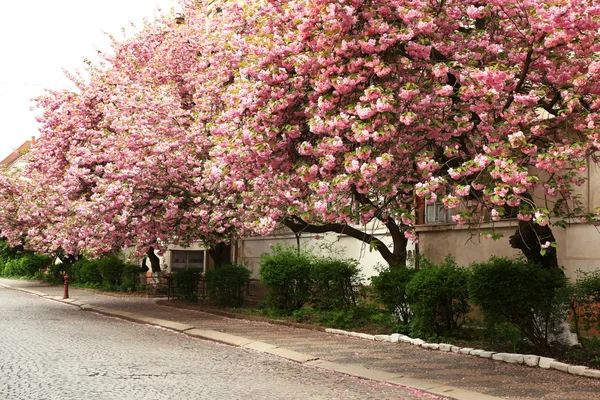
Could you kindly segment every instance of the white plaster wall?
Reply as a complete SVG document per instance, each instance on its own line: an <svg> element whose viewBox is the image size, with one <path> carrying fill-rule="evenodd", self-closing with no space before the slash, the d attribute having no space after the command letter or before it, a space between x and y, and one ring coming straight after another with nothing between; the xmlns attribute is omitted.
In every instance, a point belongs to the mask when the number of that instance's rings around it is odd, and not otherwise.
<svg viewBox="0 0 600 400"><path fill-rule="evenodd" d="M377 251L369 251L369 246L362 242L349 236L332 233L322 235L306 234L301 236L301 248L309 249L315 254L326 256L332 256L338 258L349 258L356 259L359 263L363 276L367 278L377 274L374 267L378 264L387 265L385 261ZM297 242L296 237L292 234L263 237L254 237L242 239L238 242L240 253L240 262L244 263L252 272L252 278L259 278L259 263L261 254L271 252L271 246L278 244L296 246ZM381 231L373 232L383 242L391 247L391 240L385 236L385 232Z"/></svg>

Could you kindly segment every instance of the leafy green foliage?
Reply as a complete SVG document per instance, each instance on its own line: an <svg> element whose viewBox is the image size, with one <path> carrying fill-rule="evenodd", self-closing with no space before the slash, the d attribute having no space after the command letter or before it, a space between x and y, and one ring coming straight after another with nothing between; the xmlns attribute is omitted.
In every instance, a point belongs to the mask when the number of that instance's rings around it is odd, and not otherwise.
<svg viewBox="0 0 600 400"><path fill-rule="evenodd" d="M313 258L311 261L310 271L311 291L311 303L314 308L328 310L355 307L358 301L356 290L362 284L362 280L358 266L358 262L354 260L344 260L329 258Z"/></svg>
<svg viewBox="0 0 600 400"><path fill-rule="evenodd" d="M140 279L141 268L136 265L125 263L122 265L121 278L120 283L117 289L122 292L131 292L135 291L142 290L142 285Z"/></svg>
<svg viewBox="0 0 600 400"><path fill-rule="evenodd" d="M298 322L305 322L318 323L333 328L344 329L362 327L372 327L376 326L380 328L385 326L382 321L386 320L385 316L381 313L377 306L372 304L360 304L356 306L341 309L325 310L321 310L310 307L304 307L292 313L293 318ZM385 322L388 322L387 326L390 326L389 319Z"/></svg>
<svg viewBox="0 0 600 400"><path fill-rule="evenodd" d="M266 301L269 306L290 312L300 309L309 299L311 286L310 278L311 258L307 253L301 252L299 253L296 248L277 245L273 246L272 253L262 254L260 260L260 277L262 282L268 289Z"/></svg>
<svg viewBox="0 0 600 400"><path fill-rule="evenodd" d="M88 287L97 288L102 288L108 290L116 290L129 292L137 290L140 284L139 278L140 270L138 266L127 263L115 255L103 258L91 260L83 258L68 266L68 271L72 278L72 282Z"/></svg>
<svg viewBox="0 0 600 400"><path fill-rule="evenodd" d="M209 298L219 305L226 306L230 306L234 307L243 305L244 301L244 287L248 284L251 274L250 270L243 265L239 264L229 264L207 271L205 275Z"/></svg>
<svg viewBox="0 0 600 400"><path fill-rule="evenodd" d="M175 294L178 299L191 302L198 301L198 285L202 271L203 270L191 268L177 271L173 274L176 292Z"/></svg>
<svg viewBox="0 0 600 400"><path fill-rule="evenodd" d="M122 281L122 275L125 265L124 261L115 256L111 256L107 257L91 261L96 264L99 272L102 277L103 287L107 289L118 288Z"/></svg>
<svg viewBox="0 0 600 400"><path fill-rule="evenodd" d="M6 239L2 238L0 241L0 263L3 264L12 259L17 259L21 257L26 252L20 247L11 247Z"/></svg>
<svg viewBox="0 0 600 400"><path fill-rule="evenodd" d="M64 279L64 274L66 273L72 276L71 268L72 264L68 263L61 263L57 264L53 262L47 269L45 273L42 275L42 279L52 284L59 284L63 283Z"/></svg>
<svg viewBox="0 0 600 400"><path fill-rule="evenodd" d="M453 258L448 256L443 263L436 265L425 259L420 260L422 269L417 272L406 286L406 293L413 311L414 315L411 325L413 334L426 336L434 334L447 336L453 334L466 320L466 315L470 308L467 298L467 290L468 270L458 267Z"/></svg>
<svg viewBox="0 0 600 400"><path fill-rule="evenodd" d="M572 308L574 316L575 328L579 337L581 334L581 330L600 329L600 269L592 272L584 272L578 271L578 277L576 282L572 287L572 299L573 301Z"/></svg>
<svg viewBox="0 0 600 400"><path fill-rule="evenodd" d="M565 321L568 304L568 296L566 295L567 281L563 273L556 268L544 268L539 265L527 263L523 258L514 260L503 258L492 257L487 263L472 264L472 271L469 281L469 294L474 304L478 305L490 327L496 324L510 323L515 325L520 331L522 337L526 339L538 350L545 351L549 348L549 335L557 331L561 323Z"/></svg>
<svg viewBox="0 0 600 400"><path fill-rule="evenodd" d="M7 260L4 265L0 275L8 277L34 277L43 269L48 267L51 263L50 258L37 254L23 254L21 257Z"/></svg>
<svg viewBox="0 0 600 400"><path fill-rule="evenodd" d="M600 367L600 338L595 336L594 337L586 338L584 337L580 338L581 347L573 347L568 350L565 354L565 356L577 363L580 361L589 362L596 365L595 368Z"/></svg>
<svg viewBox="0 0 600 400"><path fill-rule="evenodd" d="M376 297L386 308L389 312L397 316L400 321L405 325L409 324L412 317L412 312L409 305L406 289L407 285L415 274L417 270L401 267L397 268L381 267L377 267L378 275L371 278L371 283L375 292Z"/></svg>
<svg viewBox="0 0 600 400"><path fill-rule="evenodd" d="M29 251L26 251L19 247L14 248L10 247L6 239L0 239L0 276L11 277L26 277L30 278L39 274L42 270L47 268L51 265L52 261L49 257Z"/></svg>
<svg viewBox="0 0 600 400"><path fill-rule="evenodd" d="M310 302L315 309L326 310L339 309L358 306L359 293L362 283L357 261L338 259L327 257L318 257L306 251L299 252L296 247L287 247L276 245L271 253L261 255L260 277L262 282L268 289L266 303L268 307L276 308L290 313L301 308L305 303Z"/></svg>
<svg viewBox="0 0 600 400"><path fill-rule="evenodd" d="M98 264L96 262L90 261L86 259L82 259L72 264L70 268L72 281L77 283L84 284L89 284L101 286L103 281L102 276L98 268Z"/></svg>

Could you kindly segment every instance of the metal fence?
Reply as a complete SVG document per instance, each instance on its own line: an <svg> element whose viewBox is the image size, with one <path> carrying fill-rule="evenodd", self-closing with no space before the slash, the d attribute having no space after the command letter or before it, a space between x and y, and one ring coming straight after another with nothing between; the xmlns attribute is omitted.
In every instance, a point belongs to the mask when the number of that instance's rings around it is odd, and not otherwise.
<svg viewBox="0 0 600 400"><path fill-rule="evenodd" d="M181 298L182 288L178 288L173 273L161 273L150 275L140 275L140 281L142 288L148 295L157 296L166 296L168 300ZM262 293L260 283L258 279L250 279L244 289L244 295L248 298L258 299ZM205 277L200 277L196 284L192 284L192 288L191 293L197 296L197 298L206 298L208 295L208 290ZM186 287L186 292L189 292L189 287Z"/></svg>

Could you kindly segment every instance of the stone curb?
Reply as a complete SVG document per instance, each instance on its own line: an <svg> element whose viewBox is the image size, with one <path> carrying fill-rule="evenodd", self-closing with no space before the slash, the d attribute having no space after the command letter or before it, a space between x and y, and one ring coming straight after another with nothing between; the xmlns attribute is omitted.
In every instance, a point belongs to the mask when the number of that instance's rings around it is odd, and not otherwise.
<svg viewBox="0 0 600 400"><path fill-rule="evenodd" d="M406 377L385 371L370 369L360 365L352 364L341 364L319 359L318 357L289 350L267 343L253 340L217 331L200 329L187 325L162 319L147 317L139 314L103 307L95 307L74 299L64 299L59 296L51 296L44 293L22 288L17 288L1 284L0 287L24 292L61 303L75 306L83 310L90 311L109 316L121 318L132 322L148 324L157 326L182 333L189 336L218 342L242 348L270 354L305 365L360 378L404 387L424 391L450 399L461 400L502 400L503 398L491 396L442 384ZM389 335L369 335L351 332L354 337L371 340L384 340L392 342L398 342L400 337L405 335L393 334L388 338L383 337ZM331 333L344 334L349 333L342 330L324 329ZM417 339L414 343L419 343L424 341Z"/></svg>
<svg viewBox="0 0 600 400"><path fill-rule="evenodd" d="M448 344L440 343L429 343L417 338L411 338L405 335L400 334L382 335L375 335L372 339L360 333L328 328L324 330L329 333L353 337L382 341L405 343L421 347L430 350L435 350L485 358L508 363L525 365L531 367L536 367L546 369L552 369L568 373L574 375L600 379L600 370L592 369L585 366L577 366L559 362L552 358L545 357L534 355L527 355L515 353L500 353L478 349L470 348L462 348ZM442 393L434 393L438 394L447 395Z"/></svg>

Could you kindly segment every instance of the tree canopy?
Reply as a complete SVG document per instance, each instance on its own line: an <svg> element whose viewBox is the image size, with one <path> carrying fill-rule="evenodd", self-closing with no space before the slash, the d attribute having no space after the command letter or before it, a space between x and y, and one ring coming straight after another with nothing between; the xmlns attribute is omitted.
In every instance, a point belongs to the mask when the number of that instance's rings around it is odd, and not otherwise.
<svg viewBox="0 0 600 400"><path fill-rule="evenodd" d="M595 0L499 0L487 1L441 0L249 0L214 3L184 1L185 22L179 25L171 14L147 24L131 38L113 43L114 54L105 56L101 65L88 68L89 78L75 77L76 92L49 92L37 101L43 111L41 137L29 156L30 164L19 177L2 177L0 196L8 198L0 215L1 232L14 243L21 241L39 251L71 254L107 252L125 245L136 245L140 253L171 241L202 240L210 244L249 234L267 235L281 222L296 232L342 232L371 244L392 265L404 263L407 238L413 239L417 198L460 209L452 218L457 224L499 219L509 206L518 209L518 218L543 225L577 217L596 223L596 215L582 211L573 187L582 183L581 174L599 150L600 70L600 7ZM386 227L394 244L389 248L360 226L376 220ZM535 190L553 199L554 208L535 206L524 194Z"/></svg>

